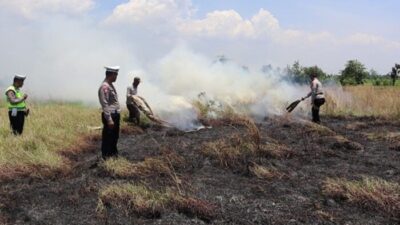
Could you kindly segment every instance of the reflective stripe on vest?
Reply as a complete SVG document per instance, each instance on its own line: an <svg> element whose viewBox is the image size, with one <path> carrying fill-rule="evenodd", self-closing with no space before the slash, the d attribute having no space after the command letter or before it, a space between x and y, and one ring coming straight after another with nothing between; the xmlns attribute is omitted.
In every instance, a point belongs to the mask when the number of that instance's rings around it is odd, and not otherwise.
<svg viewBox="0 0 400 225"><path fill-rule="evenodd" d="M7 89L5 93L6 95L7 105L9 110L14 109L12 108L17 108L18 110L22 110L26 108L26 104L25 101L24 101L14 104L10 102L8 97L7 95L8 91L12 91L14 92L17 99L22 99L24 95L19 89L16 89L13 85L8 88Z"/></svg>

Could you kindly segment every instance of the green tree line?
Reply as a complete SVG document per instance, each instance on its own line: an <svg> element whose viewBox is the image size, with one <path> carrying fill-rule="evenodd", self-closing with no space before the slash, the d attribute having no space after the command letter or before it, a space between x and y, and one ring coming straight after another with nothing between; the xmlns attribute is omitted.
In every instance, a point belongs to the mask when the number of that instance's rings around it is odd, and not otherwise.
<svg viewBox="0 0 400 225"><path fill-rule="evenodd" d="M373 68L368 71L364 64L363 64L357 60L349 60L345 65L343 70L340 71L339 74L328 74L321 69L321 68L317 66L305 67L300 65L299 61L295 61L292 65L288 65L285 69L285 73L288 79L294 82L299 83L305 83L309 82L309 75L314 73L318 76L321 81L331 80L339 83L343 85L361 85L365 84L374 85L382 85L387 86L392 85L396 85L396 81L400 75L400 64L395 64L391 69L389 73L385 74L379 74Z"/></svg>

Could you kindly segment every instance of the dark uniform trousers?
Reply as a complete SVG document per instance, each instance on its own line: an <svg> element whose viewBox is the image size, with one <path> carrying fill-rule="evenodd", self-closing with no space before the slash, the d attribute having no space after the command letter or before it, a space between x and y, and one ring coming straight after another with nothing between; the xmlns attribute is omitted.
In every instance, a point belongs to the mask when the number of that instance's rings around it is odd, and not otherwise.
<svg viewBox="0 0 400 225"><path fill-rule="evenodd" d="M118 156L117 143L119 138L120 124L120 114L118 113L112 113L111 116L114 123L114 128L110 129L104 116L104 113L102 113L102 121L103 125L102 136L102 142L101 147L102 155L103 159L110 158L108 157Z"/></svg>
<svg viewBox="0 0 400 225"><path fill-rule="evenodd" d="M25 112L23 111L18 111L16 116L12 116L12 111L10 111L8 112L10 123L11 128L14 135L21 135L23 131L24 124L25 118Z"/></svg>
<svg viewBox="0 0 400 225"><path fill-rule="evenodd" d="M127 106L129 113L129 121L131 122L135 122L138 126L140 123L140 113L139 109L136 105L132 104L127 104Z"/></svg>
<svg viewBox="0 0 400 225"><path fill-rule="evenodd" d="M323 98L319 98L321 99L314 99L314 103L312 109L312 121L318 123L320 122L320 115L319 117L320 106L321 106L325 103L325 99Z"/></svg>

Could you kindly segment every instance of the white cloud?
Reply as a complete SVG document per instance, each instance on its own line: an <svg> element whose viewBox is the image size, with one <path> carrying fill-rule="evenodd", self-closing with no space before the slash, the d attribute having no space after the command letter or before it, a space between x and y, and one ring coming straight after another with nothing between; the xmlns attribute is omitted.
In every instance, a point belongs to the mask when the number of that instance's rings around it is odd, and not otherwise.
<svg viewBox="0 0 400 225"><path fill-rule="evenodd" d="M257 38L270 35L280 30L279 22L268 10L260 9L258 13L249 20L242 18L240 14L234 10L216 11L207 14L204 19L196 20L188 20L184 21L178 25L178 30L183 33L197 36L218 37L225 37L238 38L242 37L249 38Z"/></svg>
<svg viewBox="0 0 400 225"><path fill-rule="evenodd" d="M178 26L178 30L183 33L191 35L206 36L222 36L237 37L239 36L250 37L254 36L254 28L250 22L243 19L236 11L232 10L225 11L215 11L207 14L205 19L199 20L190 20L182 21Z"/></svg>
<svg viewBox="0 0 400 225"><path fill-rule="evenodd" d="M160 54L156 55L158 57L167 52L174 46L181 43L186 43L197 51L212 57L223 54L244 65L255 68L266 63L272 63L278 66L285 66L298 60L304 65L318 65L332 74L338 72L348 59L357 58L370 64L374 68L382 71L397 59L400 42L389 40L384 37L357 33L340 36L331 29L311 32L297 28L284 27L274 15L266 9L261 9L252 16L245 18L236 10L218 10L209 12L203 17L197 17L191 0L131 0L116 7L113 12L105 21L107 26L123 31L125 36L136 36L138 40L143 40L139 46L143 46L142 52L147 53L149 48L157 49Z"/></svg>
<svg viewBox="0 0 400 225"><path fill-rule="evenodd" d="M114 9L112 14L104 21L109 24L118 23L140 23L157 22L166 23L171 22L175 22L190 15L192 10L191 6L191 2L188 0L130 0L129 2L119 5Z"/></svg>
<svg viewBox="0 0 400 225"><path fill-rule="evenodd" d="M387 40L383 37L369 34L361 33L355 33L344 39L344 43L356 45L379 45L386 48L400 48L400 42L390 41Z"/></svg>
<svg viewBox="0 0 400 225"><path fill-rule="evenodd" d="M347 38L348 41L353 43L356 44L368 44L366 45L379 43L385 40L381 37L373 35L361 33L356 33L354 34L353 34Z"/></svg>
<svg viewBox="0 0 400 225"><path fill-rule="evenodd" d="M258 32L259 33L263 33L259 31L265 31L267 32L276 30L280 29L279 21L268 11L264 9L260 9L258 13L252 17L251 22Z"/></svg>
<svg viewBox="0 0 400 225"><path fill-rule="evenodd" d="M13 1L7 0L0 0L0 7L4 8L19 14L25 17L30 19L35 18L45 13L60 13L77 14L85 12L92 8L94 4L94 0L11 0Z"/></svg>

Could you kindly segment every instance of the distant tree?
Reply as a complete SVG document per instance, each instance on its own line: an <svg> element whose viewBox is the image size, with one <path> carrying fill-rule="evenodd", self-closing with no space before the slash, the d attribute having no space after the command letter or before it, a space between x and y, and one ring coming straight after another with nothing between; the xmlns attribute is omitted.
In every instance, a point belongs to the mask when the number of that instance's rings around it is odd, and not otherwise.
<svg viewBox="0 0 400 225"><path fill-rule="evenodd" d="M302 67L299 62L300 61L295 61L293 65L287 67L287 73L291 80L297 83L305 83L309 82L309 78L311 74L315 73L318 77L320 80L324 80L327 78L327 74L320 68L318 66L306 67Z"/></svg>
<svg viewBox="0 0 400 225"><path fill-rule="evenodd" d="M229 61L231 59L229 59L224 55L218 55L214 61L213 63L218 63L218 62L223 64Z"/></svg>
<svg viewBox="0 0 400 225"><path fill-rule="evenodd" d="M368 77L369 75L369 78L374 79L381 77L380 76L376 70L372 69L370 69L369 73Z"/></svg>
<svg viewBox="0 0 400 225"><path fill-rule="evenodd" d="M287 66L287 69L286 67L288 77L294 82L299 83L303 83L307 82L307 78L306 74L305 74L303 69L300 64L299 61L295 61L292 66Z"/></svg>
<svg viewBox="0 0 400 225"><path fill-rule="evenodd" d="M340 79L340 83L343 85L352 84L363 84L364 81L368 76L369 75L364 65L358 61L356 60L350 60L345 64L345 69L341 71Z"/></svg>
<svg viewBox="0 0 400 225"><path fill-rule="evenodd" d="M273 68L271 64L267 64L269 65L263 65L261 69L262 72L264 73L268 73L273 70Z"/></svg>
<svg viewBox="0 0 400 225"><path fill-rule="evenodd" d="M394 87L397 78L400 76L400 64L397 64L397 62L393 68L392 66L392 72L391 70L390 76L392 80L392 84Z"/></svg>
<svg viewBox="0 0 400 225"><path fill-rule="evenodd" d="M243 71L248 72L250 71L249 67L244 65L241 67Z"/></svg>
<svg viewBox="0 0 400 225"><path fill-rule="evenodd" d="M291 68L291 72L292 71L294 75L301 76L301 75L303 72L302 68L299 62L300 61L295 61Z"/></svg>
<svg viewBox="0 0 400 225"><path fill-rule="evenodd" d="M327 74L320 68L317 66L313 66L311 67L305 67L304 66L303 71L308 77L312 74L316 74L319 80L325 80L327 78Z"/></svg>
<svg viewBox="0 0 400 225"><path fill-rule="evenodd" d="M379 75L377 71L373 69L370 69L368 73L368 79L371 84L376 86L380 86L382 83L384 77L385 76Z"/></svg>

